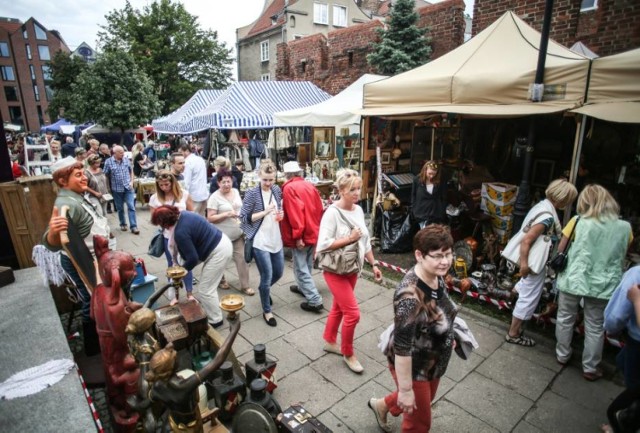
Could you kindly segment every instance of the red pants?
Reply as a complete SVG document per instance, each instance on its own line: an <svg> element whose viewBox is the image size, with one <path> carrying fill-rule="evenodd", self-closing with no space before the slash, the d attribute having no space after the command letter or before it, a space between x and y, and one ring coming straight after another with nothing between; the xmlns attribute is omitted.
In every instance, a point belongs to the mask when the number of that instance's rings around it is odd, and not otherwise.
<svg viewBox="0 0 640 433"><path fill-rule="evenodd" d="M337 339L338 330L342 321L341 338L341 351L343 355L349 357L353 355L353 343L355 328L360 318L360 313L358 303L354 293L354 290L357 279L357 274L345 275L339 275L324 271L323 276L333 296L333 302L327 320L323 336L324 340L332 344L336 343Z"/></svg>
<svg viewBox="0 0 640 433"><path fill-rule="evenodd" d="M415 401L416 407L411 414L404 413L402 424L402 433L429 433L431 425L431 404L436 394L440 379L439 378L431 381L413 381L412 384L415 397ZM383 398L392 416L397 417L404 412L397 406L398 390ZM389 366L390 371L397 387L398 383L396 373L393 366Z"/></svg>

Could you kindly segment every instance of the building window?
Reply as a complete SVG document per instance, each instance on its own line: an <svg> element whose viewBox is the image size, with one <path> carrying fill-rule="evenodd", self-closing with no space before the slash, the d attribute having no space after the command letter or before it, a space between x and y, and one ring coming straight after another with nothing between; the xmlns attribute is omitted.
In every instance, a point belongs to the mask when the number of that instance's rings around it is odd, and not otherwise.
<svg viewBox="0 0 640 433"><path fill-rule="evenodd" d="M23 37L24 39L28 39L28 32L26 26L26 25L22 27L23 33L22 31Z"/></svg>
<svg viewBox="0 0 640 433"><path fill-rule="evenodd" d="M48 80L47 81L52 79L51 76L50 66L46 65L43 65L42 67L42 71L44 80Z"/></svg>
<svg viewBox="0 0 640 433"><path fill-rule="evenodd" d="M269 61L269 41L267 40L260 43L260 57L262 62Z"/></svg>
<svg viewBox="0 0 640 433"><path fill-rule="evenodd" d="M349 67L353 67L353 61L354 55L353 51L348 51L348 65Z"/></svg>
<svg viewBox="0 0 640 433"><path fill-rule="evenodd" d="M36 35L36 39L41 40L47 40L47 35L46 31L42 28L36 23L34 22L35 33Z"/></svg>
<svg viewBox="0 0 640 433"><path fill-rule="evenodd" d="M49 47L45 45L38 45L38 50L40 59L43 60L50 60L50 56Z"/></svg>
<svg viewBox="0 0 640 433"><path fill-rule="evenodd" d="M594 10L597 9L597 0L582 0L580 10L581 12Z"/></svg>
<svg viewBox="0 0 640 433"><path fill-rule="evenodd" d="M15 79L14 71L12 66L0 66L0 70L2 78L5 81L14 81Z"/></svg>
<svg viewBox="0 0 640 433"><path fill-rule="evenodd" d="M29 44L26 44L26 49L27 59L31 60L32 58L32 53L31 48Z"/></svg>
<svg viewBox="0 0 640 433"><path fill-rule="evenodd" d="M34 84L33 86L34 96L36 101L40 101L40 98L39 89L37 85L38 84Z"/></svg>
<svg viewBox="0 0 640 433"><path fill-rule="evenodd" d="M10 106L8 107L9 111L9 114L11 122L17 124L22 125L22 117L21 108L18 106Z"/></svg>
<svg viewBox="0 0 640 433"><path fill-rule="evenodd" d="M9 46L7 42L0 42L0 57L9 57Z"/></svg>
<svg viewBox="0 0 640 433"><path fill-rule="evenodd" d="M53 97L53 93L54 93L50 85L45 85L45 89L46 97L47 101L51 101Z"/></svg>
<svg viewBox="0 0 640 433"><path fill-rule="evenodd" d="M36 80L36 76L35 69L33 65L29 65L30 72L31 78L32 80Z"/></svg>
<svg viewBox="0 0 640 433"><path fill-rule="evenodd" d="M296 20L295 16L291 16L289 19L290 28L295 28L296 24Z"/></svg>
<svg viewBox="0 0 640 433"><path fill-rule="evenodd" d="M347 27L347 8L343 6L337 6L333 5L333 26L338 27Z"/></svg>
<svg viewBox="0 0 640 433"><path fill-rule="evenodd" d="M260 81L270 81L270 74L266 73L268 74L262 74L260 79L262 80Z"/></svg>
<svg viewBox="0 0 640 433"><path fill-rule="evenodd" d="M44 125L44 118L42 109L40 105L37 106L37 111L40 125Z"/></svg>
<svg viewBox="0 0 640 433"><path fill-rule="evenodd" d="M314 24L322 24L327 25L329 24L328 13L328 5L321 3L314 3Z"/></svg>
<svg viewBox="0 0 640 433"><path fill-rule="evenodd" d="M6 101L11 102L19 101L18 100L18 95L17 88L13 86L6 86L5 85L4 90Z"/></svg>

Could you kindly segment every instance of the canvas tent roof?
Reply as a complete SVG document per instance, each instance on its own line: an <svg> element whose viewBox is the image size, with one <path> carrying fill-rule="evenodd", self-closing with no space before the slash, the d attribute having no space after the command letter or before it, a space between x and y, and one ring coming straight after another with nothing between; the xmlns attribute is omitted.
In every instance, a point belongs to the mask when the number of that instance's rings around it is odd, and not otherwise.
<svg viewBox="0 0 640 433"><path fill-rule="evenodd" d="M188 101L175 111L167 115L154 120L152 124L155 132L164 133L181 133L182 129L192 129L188 123L196 114L203 110L212 103L225 92L225 90L203 89L197 91Z"/></svg>
<svg viewBox="0 0 640 433"><path fill-rule="evenodd" d="M640 49L635 49L615 55L593 59L587 96L587 102L584 106L572 111L608 121L630 123L640 123Z"/></svg>
<svg viewBox="0 0 640 433"><path fill-rule="evenodd" d="M480 116L513 116L549 113L575 108L583 102L587 82L589 59L568 49L553 41L549 41L544 74L545 90L555 92L553 101L546 94L543 102L533 103L528 98L529 85L534 82L540 42L540 34L511 12L506 12L490 26L461 46L432 62L388 79L365 85L363 109L360 114L386 116L439 112L459 113Z"/></svg>
<svg viewBox="0 0 640 433"><path fill-rule="evenodd" d="M250 128L269 128L274 126L273 119L273 114L277 112L316 104L330 98L328 94L310 82L302 81L241 81L233 84L213 103L193 118L193 132L210 128L225 129Z"/></svg>
<svg viewBox="0 0 640 433"><path fill-rule="evenodd" d="M361 115L356 112L362 108L363 86L368 83L378 81L388 77L381 75L365 74L341 92L329 99L314 105L297 109L279 112L274 114L274 122L275 126L335 126L355 124L360 123Z"/></svg>
<svg viewBox="0 0 640 433"><path fill-rule="evenodd" d="M57 132L60 130L61 126L65 126L72 125L72 123L66 119L62 118L55 122L55 123L41 127L40 133L41 132Z"/></svg>

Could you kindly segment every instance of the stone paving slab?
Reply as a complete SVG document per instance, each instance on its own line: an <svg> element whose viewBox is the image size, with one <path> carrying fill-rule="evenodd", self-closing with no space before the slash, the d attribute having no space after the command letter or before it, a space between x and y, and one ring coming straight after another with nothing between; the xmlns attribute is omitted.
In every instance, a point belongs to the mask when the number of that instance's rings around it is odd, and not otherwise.
<svg viewBox="0 0 640 433"><path fill-rule="evenodd" d="M447 400L437 402L432 409L432 426L431 431L441 433L498 433L499 431L486 423L478 419L463 409Z"/></svg>
<svg viewBox="0 0 640 433"><path fill-rule="evenodd" d="M361 374L357 374L351 371L346 364L341 355L329 353L312 362L309 366L346 393L353 391L375 377L387 368L384 365L380 364L356 350L355 354L365 370Z"/></svg>
<svg viewBox="0 0 640 433"><path fill-rule="evenodd" d="M559 395L552 391L546 391L536 405L525 418L526 422L546 433L587 432L599 432L599 426L606 421L606 405L599 408L599 410L589 410L571 400Z"/></svg>
<svg viewBox="0 0 640 433"><path fill-rule="evenodd" d="M345 393L336 386L321 375L309 367L305 367L291 374L279 381L279 385L274 394L275 398L285 407L293 403L300 403L311 413L317 416L330 408L337 402L345 397Z"/></svg>
<svg viewBox="0 0 640 433"><path fill-rule="evenodd" d="M551 390L555 393L569 399L576 404L580 405L588 410L596 411L600 411L607 407L613 400L616 396L622 392L622 387L606 380L602 380L595 382L589 382L583 379L581 370L571 366L564 369L558 376L551 386Z"/></svg>

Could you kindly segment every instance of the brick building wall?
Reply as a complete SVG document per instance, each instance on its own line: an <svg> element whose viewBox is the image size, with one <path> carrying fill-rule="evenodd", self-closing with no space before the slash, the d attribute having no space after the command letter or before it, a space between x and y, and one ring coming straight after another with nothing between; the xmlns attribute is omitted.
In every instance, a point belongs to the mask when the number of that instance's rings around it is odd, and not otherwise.
<svg viewBox="0 0 640 433"><path fill-rule="evenodd" d="M377 20L331 32L327 35L314 35L301 39L278 45L276 80L308 80L332 95L337 94L365 73L374 73L366 59L367 54L371 52L371 43L377 39L376 29L384 24ZM464 0L449 0L440 3L424 7L418 10L419 15L418 26L422 28L429 27L432 47L432 59L442 56L464 42Z"/></svg>
<svg viewBox="0 0 640 433"><path fill-rule="evenodd" d="M596 10L580 11L581 0L556 0L554 4L550 33L550 37L557 42L569 48L579 40L590 49L601 56L609 55L640 47L640 7L637 0L598 0ZM511 10L534 28L541 32L544 15L545 0L475 0L472 34L476 35L491 24L505 12Z"/></svg>

